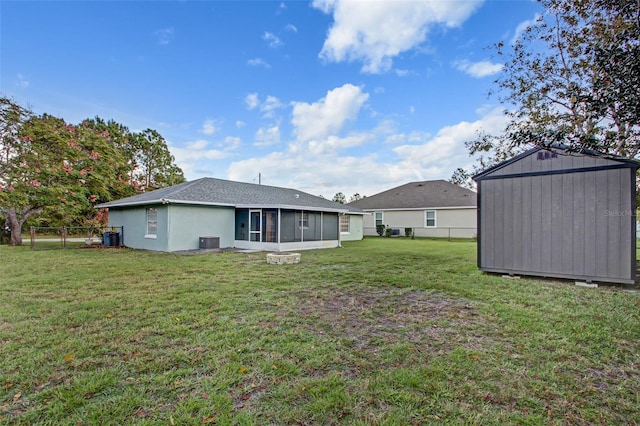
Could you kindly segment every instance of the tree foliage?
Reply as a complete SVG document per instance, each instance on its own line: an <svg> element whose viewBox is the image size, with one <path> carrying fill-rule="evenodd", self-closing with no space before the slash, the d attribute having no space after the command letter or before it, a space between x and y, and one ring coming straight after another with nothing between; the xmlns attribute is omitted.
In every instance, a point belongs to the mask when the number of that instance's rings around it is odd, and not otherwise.
<svg viewBox="0 0 640 426"><path fill-rule="evenodd" d="M174 164L175 160L169 151L165 139L156 131L151 129L147 129L139 134L133 134L132 170L135 170L131 178L140 191L144 192L181 183L185 181L182 170Z"/></svg>
<svg viewBox="0 0 640 426"><path fill-rule="evenodd" d="M133 134L124 126L112 121L106 122L99 118L84 121L77 125L68 124L62 119L46 114L37 116L3 96L0 100L0 211L11 231L11 245L19 245L22 241L21 230L24 223L38 214L50 225L99 226L101 219L94 205L135 194L145 190L184 182L182 171L175 165L164 140L157 132L149 130L141 135ZM146 133L154 135L153 139L147 138Z"/></svg>
<svg viewBox="0 0 640 426"><path fill-rule="evenodd" d="M505 106L509 122L501 134L479 134L476 139L467 143L470 154L479 156L477 171L504 160L533 145L549 146L560 143L572 151L591 149L608 154L636 157L640 154L640 4L637 0L538 0L546 11L511 44L499 43L495 46L496 53L504 62L504 68L496 82L495 94Z"/></svg>
<svg viewBox="0 0 640 426"><path fill-rule="evenodd" d="M362 197L359 193L354 193L349 199L349 203L357 201L363 198Z"/></svg>
<svg viewBox="0 0 640 426"><path fill-rule="evenodd" d="M346 199L345 195L341 192L337 192L332 199L332 201L342 204L344 204L346 203Z"/></svg>

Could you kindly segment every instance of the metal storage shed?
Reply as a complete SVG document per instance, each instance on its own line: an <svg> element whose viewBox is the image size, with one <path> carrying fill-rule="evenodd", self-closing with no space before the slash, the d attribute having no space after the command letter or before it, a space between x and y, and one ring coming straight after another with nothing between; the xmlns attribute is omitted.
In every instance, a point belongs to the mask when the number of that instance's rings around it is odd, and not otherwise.
<svg viewBox="0 0 640 426"><path fill-rule="evenodd" d="M515 275L526 275L629 284L635 283L636 271L636 171L639 165L637 161L603 155L593 151L569 152L562 148L547 149L536 147L480 173L474 177L478 187L478 268L484 271Z"/></svg>

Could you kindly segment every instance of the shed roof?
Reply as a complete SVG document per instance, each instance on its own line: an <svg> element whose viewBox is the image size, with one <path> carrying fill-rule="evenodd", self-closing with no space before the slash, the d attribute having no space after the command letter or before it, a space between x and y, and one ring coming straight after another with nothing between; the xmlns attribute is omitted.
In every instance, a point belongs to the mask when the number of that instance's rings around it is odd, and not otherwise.
<svg viewBox="0 0 640 426"><path fill-rule="evenodd" d="M338 203L294 189L225 180L213 178L203 178L148 192L134 196L101 204L96 207L102 208L123 207L141 205L176 203L184 204L211 205L241 207L259 207L302 208L315 210L357 213L363 214L360 209Z"/></svg>
<svg viewBox="0 0 640 426"><path fill-rule="evenodd" d="M364 210L381 209L411 209L449 207L476 207L476 193L470 190L451 183L444 180L433 180L431 181L425 181L411 182L359 200L349 203L350 206L356 207Z"/></svg>
<svg viewBox="0 0 640 426"><path fill-rule="evenodd" d="M472 177L473 180L478 181L500 174L514 164L541 151L559 156L572 157L577 157L595 160L581 168L570 167L572 169L579 170L595 168L602 168L611 167L612 164L617 164L622 167L640 168L640 162L635 159L631 159L611 154L607 154L597 151L589 149L584 149L577 151L570 150L564 145L556 144L548 147L542 146L536 146L515 156L512 158L485 169ZM561 164L561 168L566 166Z"/></svg>

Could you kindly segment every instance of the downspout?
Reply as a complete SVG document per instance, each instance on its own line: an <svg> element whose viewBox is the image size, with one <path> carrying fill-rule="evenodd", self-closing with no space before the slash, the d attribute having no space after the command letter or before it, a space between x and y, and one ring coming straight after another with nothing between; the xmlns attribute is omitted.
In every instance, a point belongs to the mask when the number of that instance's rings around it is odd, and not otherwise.
<svg viewBox="0 0 640 426"><path fill-rule="evenodd" d="M278 232L277 233L277 244L278 252L282 251L281 250L281 229L282 231L281 224L281 208L278 208L278 219L277 228Z"/></svg>
<svg viewBox="0 0 640 426"><path fill-rule="evenodd" d="M345 216L345 213L340 213L339 216L338 225L337 223L338 230L337 228L338 238L338 248L342 248L341 241L340 223L341 220L340 220L342 216Z"/></svg>

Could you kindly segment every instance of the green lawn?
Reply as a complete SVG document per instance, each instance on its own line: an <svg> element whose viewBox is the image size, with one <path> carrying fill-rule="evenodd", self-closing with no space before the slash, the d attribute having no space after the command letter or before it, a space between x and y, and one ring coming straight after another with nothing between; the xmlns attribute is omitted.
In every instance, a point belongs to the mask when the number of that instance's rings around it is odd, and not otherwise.
<svg viewBox="0 0 640 426"><path fill-rule="evenodd" d="M377 238L344 244L344 249L303 251L300 265L267 265L264 253L223 253L180 256L128 250L45 250L0 246L0 423L15 424L119 425L124 424L289 424L312 425L337 424L383 425L428 424L640 424L640 295L612 287L587 289L564 283L524 279L512 280L482 274L475 268L475 243Z"/></svg>

